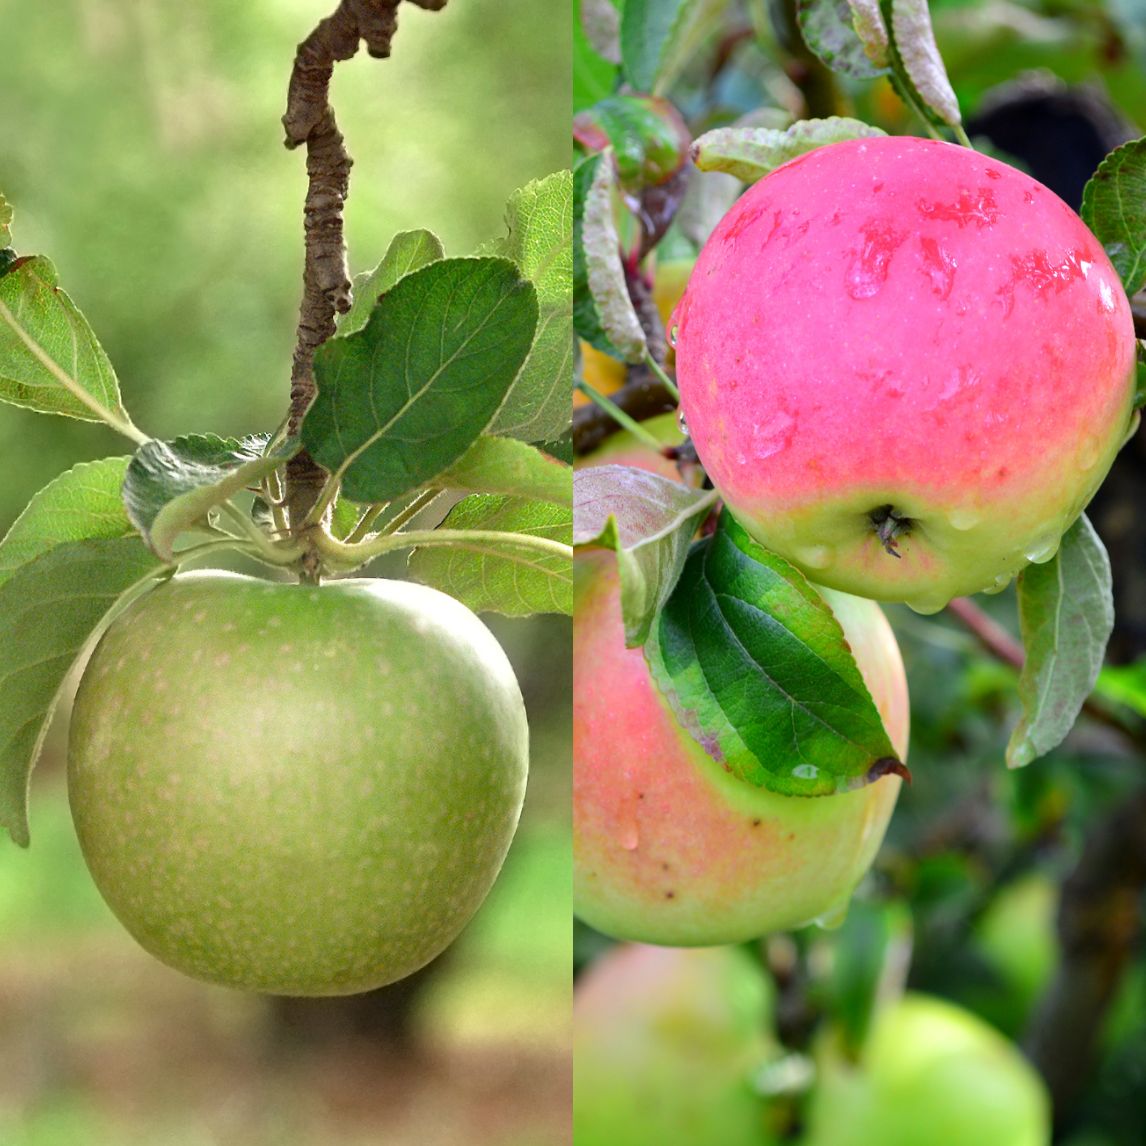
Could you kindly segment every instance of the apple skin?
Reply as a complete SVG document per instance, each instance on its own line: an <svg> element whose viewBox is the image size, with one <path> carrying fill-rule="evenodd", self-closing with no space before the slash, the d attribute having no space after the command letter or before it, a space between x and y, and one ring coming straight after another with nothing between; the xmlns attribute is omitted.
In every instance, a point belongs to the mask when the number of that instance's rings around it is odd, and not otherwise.
<svg viewBox="0 0 1146 1146"><path fill-rule="evenodd" d="M879 848L902 782L890 775L853 792L820 798L784 797L737 779L711 758L678 722L654 684L640 648L625 649L615 562L605 554L588 554L574 561L574 903L576 913L590 926L615 937L665 945L700 946L739 942L840 914ZM897 642L877 604L827 590L822 592L835 611L901 760L906 758L909 719L907 686Z"/></svg>
<svg viewBox="0 0 1146 1146"><path fill-rule="evenodd" d="M404 581L346 580L309 588L214 572L183 574L139 599L111 624L87 664L72 715L68 770L69 797L80 844L93 878L110 907L140 944L163 962L201 980L270 993L298 995L351 994L393 982L426 964L451 942L483 901L509 848L523 802L528 756L526 713L511 666L493 636L469 610L443 593Z"/></svg>
<svg viewBox="0 0 1146 1146"><path fill-rule="evenodd" d="M573 1006L574 1138L578 1146L767 1146L774 1140L765 1127L766 1103L750 1089L750 1075L775 1052L770 1035L773 1004L771 983L746 950L734 947L675 949L628 944L610 949L583 973L576 987Z"/></svg>
<svg viewBox="0 0 1146 1146"><path fill-rule="evenodd" d="M953 596L1002 587L1030 561L1047 561L1101 483L1132 424L1136 346L1130 307L1116 273L1096 238L1066 204L1029 176L965 147L905 136L838 142L792 160L752 186L724 217L703 248L675 317L678 385L688 430L708 476L746 528L821 584L875 599L904 601L923 612L937 611ZM893 557L885 551L872 518L888 507L912 522Z"/></svg>
<svg viewBox="0 0 1146 1146"><path fill-rule="evenodd" d="M878 1013L857 1065L848 1063L828 1039L822 1045L819 1057L820 1079L809 1105L806 1146L982 1146L1048 1146L1051 1139L1049 1099L1040 1078L1014 1045L972 1013L939 999L910 994Z"/></svg>

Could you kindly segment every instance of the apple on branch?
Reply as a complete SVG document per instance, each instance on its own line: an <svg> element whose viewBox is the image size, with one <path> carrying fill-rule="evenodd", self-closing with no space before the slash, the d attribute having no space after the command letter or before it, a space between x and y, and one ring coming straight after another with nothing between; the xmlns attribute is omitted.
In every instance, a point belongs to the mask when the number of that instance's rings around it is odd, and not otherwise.
<svg viewBox="0 0 1146 1146"><path fill-rule="evenodd" d="M641 648L625 648L616 565L606 554L585 554L574 562L574 900L577 913L588 924L612 936L671 945L707 945L736 942L839 914L878 850L902 783L897 775L887 775L857 790L820 798L779 795L729 774L678 721L654 683ZM886 619L876 603L824 589L900 760L906 757L909 718L907 685L898 646Z"/></svg>
<svg viewBox="0 0 1146 1146"><path fill-rule="evenodd" d="M1132 424L1137 349L1128 299L1099 241L1071 209L1037 181L994 158L945 142L886 136L825 145L782 166L748 189L707 240L673 319L682 410L700 460L729 507L759 541L826 586L880 600L904 601L923 612L937 611L956 595L1002 589L1027 563L1048 561L1101 483Z"/></svg>
<svg viewBox="0 0 1146 1146"><path fill-rule="evenodd" d="M263 992L299 995L349 994L381 986L414 972L450 944L486 897L512 840L524 797L528 758L526 713L512 668L493 636L462 603L431 588L407 582L347 579L319 587L270 582L213 572L181 575L139 599L108 628L85 670L72 716L68 769L69 796L80 845L97 886L122 923L158 959L197 978Z"/></svg>

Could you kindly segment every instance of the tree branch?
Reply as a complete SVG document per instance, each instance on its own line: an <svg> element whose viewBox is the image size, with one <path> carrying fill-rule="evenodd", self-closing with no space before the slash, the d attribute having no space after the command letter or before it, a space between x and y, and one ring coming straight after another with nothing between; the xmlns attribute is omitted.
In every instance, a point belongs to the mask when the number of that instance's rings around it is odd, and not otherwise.
<svg viewBox="0 0 1146 1146"><path fill-rule="evenodd" d="M355 55L362 40L373 57L387 58L397 26L398 0L342 0L333 14L319 22L314 31L298 46L288 90L287 110L282 120L289 150L306 145L308 186L304 212L305 245L304 286L292 369L288 435L296 435L316 391L313 367L315 350L335 332L335 314L349 311L352 299L343 232L343 208L348 195L352 161L346 150L329 101L329 87L335 63ZM295 527L307 517L327 476L305 450L288 462L285 499L290 523ZM303 568L304 580L317 577L317 556L311 552ZM409 0L423 9L440 10L447 0Z"/></svg>

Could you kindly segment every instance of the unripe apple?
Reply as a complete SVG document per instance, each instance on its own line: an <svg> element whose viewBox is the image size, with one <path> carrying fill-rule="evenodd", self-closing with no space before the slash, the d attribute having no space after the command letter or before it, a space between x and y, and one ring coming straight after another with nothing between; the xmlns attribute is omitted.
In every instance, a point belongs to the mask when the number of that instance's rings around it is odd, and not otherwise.
<svg viewBox="0 0 1146 1146"><path fill-rule="evenodd" d="M878 1013L858 1063L848 1063L829 1042L822 1047L819 1062L821 1076L810 1103L805 1146L1006 1146L1048 1146L1051 1136L1048 1097L1042 1081L1016 1047L972 1013L944 1001L920 995L908 995Z"/></svg>
<svg viewBox="0 0 1146 1146"><path fill-rule="evenodd" d="M751 1088L751 1075L775 1052L771 1037L772 986L760 967L744 949L733 947L674 949L624 944L607 952L583 974L575 989L573 1057L574 1073L573 1127L576 1146L767 1146L773 1139L765 1127L765 1102Z"/></svg>
<svg viewBox="0 0 1146 1146"><path fill-rule="evenodd" d="M968 148L905 136L828 145L787 163L752 186L725 216L705 245L675 316L678 382L689 433L709 477L746 528L821 584L880 600L901 600L932 612L957 595L1002 587L1029 562L1047 561L1101 483L1132 423L1136 346L1129 302L1100 243L1068 206L1031 177Z"/></svg>
<svg viewBox="0 0 1146 1146"><path fill-rule="evenodd" d="M223 573L196 573L178 577L137 600L110 625L85 669L72 716L68 768L69 796L81 847L96 884L123 925L158 959L199 979L271 993L310 995L355 993L399 979L427 963L449 944L479 907L501 866L521 812L527 768L527 726L522 698L508 660L487 628L457 600L405 581L345 580L318 587L270 583Z"/></svg>
<svg viewBox="0 0 1146 1146"><path fill-rule="evenodd" d="M681 475L675 462L656 452L649 446L627 431L619 430L607 438L597 450L574 461L574 468L578 469L607 464L630 466L658 474L670 480L681 481ZM678 446L683 440L677 414L670 412L642 421L641 427L666 446Z"/></svg>
<svg viewBox="0 0 1146 1146"><path fill-rule="evenodd" d="M732 776L681 726L653 682L641 649L625 649L615 562L605 555L591 554L574 561L574 898L577 915L595 928L613 936L669 945L711 945L745 940L839 914L879 848L900 788L900 778L890 775L856 791L820 798L784 797ZM877 604L825 589L900 759L906 758L909 695L896 639Z"/></svg>

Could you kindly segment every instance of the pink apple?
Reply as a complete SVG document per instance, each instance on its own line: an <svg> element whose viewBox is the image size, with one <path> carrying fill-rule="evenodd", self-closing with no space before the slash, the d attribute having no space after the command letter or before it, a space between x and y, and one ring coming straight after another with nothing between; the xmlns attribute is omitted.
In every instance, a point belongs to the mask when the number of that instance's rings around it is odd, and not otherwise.
<svg viewBox="0 0 1146 1146"><path fill-rule="evenodd" d="M711 945L736 942L839 914L876 854L902 782L894 775L847 794L819 798L783 797L733 777L705 751L677 721L652 680L641 649L625 649L616 572L613 558L595 553L575 560L574 661L574 890L576 914L592 926L613 936L669 945ZM901 759L906 757L909 696L896 640L879 607L872 602L825 590Z"/></svg>
<svg viewBox="0 0 1146 1146"><path fill-rule="evenodd" d="M678 378L688 430L709 476L740 520L762 543L802 567L814 580L841 590L934 611L956 595L1002 587L1029 562L1047 561L1104 478L1131 425L1136 345L1128 300L1099 242L1071 209L1040 183L994 158L943 142L891 136L826 146L787 163L747 190L711 234L674 316Z"/></svg>
<svg viewBox="0 0 1146 1146"><path fill-rule="evenodd" d="M760 966L743 948L730 947L683 950L624 944L607 952L580 977L574 997L574 1136L577 1146L762 1146L775 1141L766 1126L766 1103L751 1089L752 1074L777 1052L772 1035L772 985Z"/></svg>

